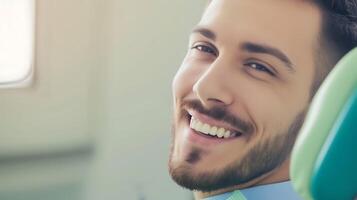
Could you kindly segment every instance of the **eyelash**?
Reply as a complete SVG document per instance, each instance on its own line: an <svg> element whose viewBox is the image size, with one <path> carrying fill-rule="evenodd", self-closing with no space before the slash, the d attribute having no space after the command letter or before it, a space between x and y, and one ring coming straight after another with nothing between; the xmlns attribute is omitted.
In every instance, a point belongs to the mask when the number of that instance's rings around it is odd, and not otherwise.
<svg viewBox="0 0 357 200"><path fill-rule="evenodd" d="M215 56L217 56L217 52L214 48L207 45L199 44L194 46L190 49L195 49L202 52L211 54Z"/></svg>
<svg viewBox="0 0 357 200"><path fill-rule="evenodd" d="M269 68L262 64L255 62L250 62L245 64L253 69L264 72L272 76L276 76L275 75ZM202 52L211 54L215 56L217 56L217 51L213 48L207 45L199 44L194 46L190 49L195 49Z"/></svg>
<svg viewBox="0 0 357 200"><path fill-rule="evenodd" d="M250 67L259 71L261 71L267 73L272 76L276 76L275 75L269 68L262 64L255 62L251 62L244 65L250 66Z"/></svg>

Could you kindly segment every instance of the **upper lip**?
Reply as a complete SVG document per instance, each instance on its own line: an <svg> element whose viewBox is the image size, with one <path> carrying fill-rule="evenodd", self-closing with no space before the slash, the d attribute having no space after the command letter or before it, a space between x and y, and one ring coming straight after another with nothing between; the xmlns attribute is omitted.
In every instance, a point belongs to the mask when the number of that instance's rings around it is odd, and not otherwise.
<svg viewBox="0 0 357 200"><path fill-rule="evenodd" d="M243 133L242 131L223 121L214 119L214 118L208 116L200 113L196 111L192 110L188 109L190 110L187 110L188 114L194 118L197 119L202 122L208 124L212 126L221 127L232 132L236 132Z"/></svg>

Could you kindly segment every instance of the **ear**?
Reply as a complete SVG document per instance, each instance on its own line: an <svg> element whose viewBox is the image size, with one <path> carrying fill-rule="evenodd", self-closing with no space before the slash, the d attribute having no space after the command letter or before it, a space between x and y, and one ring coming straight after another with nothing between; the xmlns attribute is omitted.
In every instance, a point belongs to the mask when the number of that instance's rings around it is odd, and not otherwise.
<svg viewBox="0 0 357 200"><path fill-rule="evenodd" d="M325 80L316 94L313 100L305 121L297 139L293 150L290 171L291 180L296 191L305 199L323 200L332 199L353 199L357 194L357 92L357 47L341 59Z"/></svg>

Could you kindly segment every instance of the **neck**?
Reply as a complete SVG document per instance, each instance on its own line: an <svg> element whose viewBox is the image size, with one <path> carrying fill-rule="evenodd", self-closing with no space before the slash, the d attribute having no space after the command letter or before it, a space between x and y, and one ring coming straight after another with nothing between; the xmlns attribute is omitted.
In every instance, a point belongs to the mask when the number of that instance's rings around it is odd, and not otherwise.
<svg viewBox="0 0 357 200"><path fill-rule="evenodd" d="M248 182L243 184L232 186L225 188L213 191L207 192L198 191L194 191L194 195L196 200L197 200L229 192L236 190L247 188L260 185L263 185L287 181L289 180L289 167L290 159L287 159L281 166L274 170Z"/></svg>

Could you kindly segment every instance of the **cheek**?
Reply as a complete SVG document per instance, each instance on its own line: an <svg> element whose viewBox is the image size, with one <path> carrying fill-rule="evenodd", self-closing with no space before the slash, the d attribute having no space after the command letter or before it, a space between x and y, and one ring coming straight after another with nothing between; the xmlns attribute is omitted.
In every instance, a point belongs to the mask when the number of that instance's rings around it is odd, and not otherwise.
<svg viewBox="0 0 357 200"><path fill-rule="evenodd" d="M174 99L174 101L177 101L178 99L182 99L187 96L192 92L193 85L195 84L197 77L197 75L192 68L189 63L187 63L184 61L180 68L177 72L172 82L172 88Z"/></svg>
<svg viewBox="0 0 357 200"><path fill-rule="evenodd" d="M172 89L174 97L174 101L175 100L180 97L181 97L184 92L188 86L184 85L185 82L183 81L184 77L183 70L180 68L175 75L175 76L172 82Z"/></svg>
<svg viewBox="0 0 357 200"><path fill-rule="evenodd" d="M290 93L286 96L281 93L278 94L273 92L269 93L265 92L255 94L254 101L250 102L255 105L250 107L251 108L250 113L254 114L258 128L263 137L270 137L274 135L286 132L292 122L297 114L303 109L303 105L306 102L300 101L295 100L300 98L296 95L294 99L294 94Z"/></svg>
<svg viewBox="0 0 357 200"><path fill-rule="evenodd" d="M246 112L249 114L249 118L253 121L257 129L256 132L258 134L258 138L263 137L267 137L270 135L281 132L289 121L295 112L295 111L281 93L277 92L272 88L266 87L259 84L259 88L256 84L246 84L245 92L243 96L241 94L241 103L244 103L247 110Z"/></svg>

